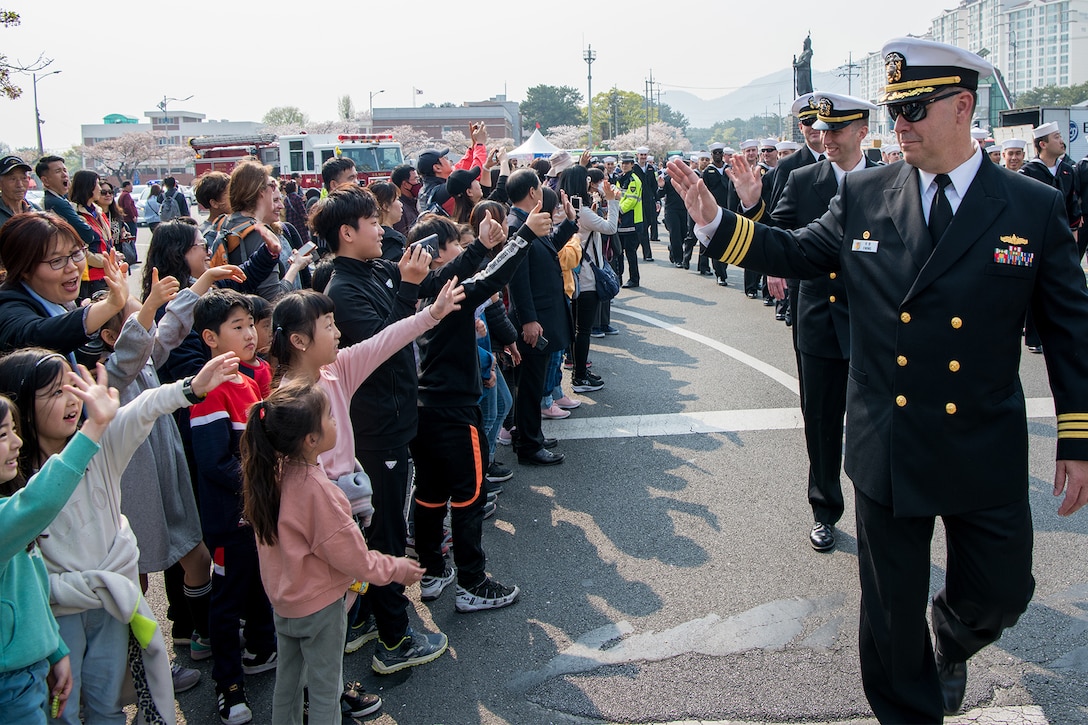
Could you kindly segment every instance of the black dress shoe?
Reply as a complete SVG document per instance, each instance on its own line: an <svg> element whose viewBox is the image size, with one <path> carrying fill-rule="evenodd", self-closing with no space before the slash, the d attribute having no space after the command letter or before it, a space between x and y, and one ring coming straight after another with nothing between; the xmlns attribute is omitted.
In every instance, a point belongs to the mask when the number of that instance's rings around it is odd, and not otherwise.
<svg viewBox="0 0 1088 725"><path fill-rule="evenodd" d="M543 440L543 448L550 450L556 448L558 444L558 440L555 438L548 438L546 436Z"/></svg>
<svg viewBox="0 0 1088 725"><path fill-rule="evenodd" d="M944 715L954 715L960 711L965 696L967 677L966 662L952 662L945 659L939 650L935 650L935 658L944 711Z"/></svg>
<svg viewBox="0 0 1088 725"><path fill-rule="evenodd" d="M756 299L757 295L753 292L746 292L746 297L750 299Z"/></svg>
<svg viewBox="0 0 1088 725"><path fill-rule="evenodd" d="M644 257L644 261L647 262L654 262L655 260L651 257Z"/></svg>
<svg viewBox="0 0 1088 725"><path fill-rule="evenodd" d="M1042 353L1042 346L1027 346L1027 348L1031 353L1040 354Z"/></svg>
<svg viewBox="0 0 1088 725"><path fill-rule="evenodd" d="M628 289L637 288L640 286L639 283L635 282L627 282L622 285L622 288Z"/></svg>
<svg viewBox="0 0 1088 725"><path fill-rule="evenodd" d="M787 327L791 327L793 324L793 319L791 315L787 314L786 314L784 318L784 322Z"/></svg>
<svg viewBox="0 0 1088 725"><path fill-rule="evenodd" d="M682 265L683 269L688 270L690 270L690 263L682 263Z"/></svg>
<svg viewBox="0 0 1088 725"><path fill-rule="evenodd" d="M728 284L727 280L718 278L717 283L720 286L728 286Z"/></svg>
<svg viewBox="0 0 1088 725"><path fill-rule="evenodd" d="M533 454L528 456L518 456L518 464L527 465L546 466L559 464L563 462L564 458L564 454L560 453L554 453L549 450L543 448Z"/></svg>
<svg viewBox="0 0 1088 725"><path fill-rule="evenodd" d="M766 306L772 306L775 304L775 300L772 298L764 298L763 301L763 305Z"/></svg>
<svg viewBox="0 0 1088 725"><path fill-rule="evenodd" d="M778 321L784 321L786 317L784 313L776 313L774 318Z"/></svg>
<svg viewBox="0 0 1088 725"><path fill-rule="evenodd" d="M814 550L821 552L826 552L832 550L835 546L835 537L833 527L817 521L812 528L809 536L811 545Z"/></svg>
<svg viewBox="0 0 1088 725"><path fill-rule="evenodd" d="M710 276L714 273L713 272L709 270L699 270L699 274L703 276Z"/></svg>
<svg viewBox="0 0 1088 725"><path fill-rule="evenodd" d="M677 268L683 268L684 266L682 262L674 262L673 265Z"/></svg>

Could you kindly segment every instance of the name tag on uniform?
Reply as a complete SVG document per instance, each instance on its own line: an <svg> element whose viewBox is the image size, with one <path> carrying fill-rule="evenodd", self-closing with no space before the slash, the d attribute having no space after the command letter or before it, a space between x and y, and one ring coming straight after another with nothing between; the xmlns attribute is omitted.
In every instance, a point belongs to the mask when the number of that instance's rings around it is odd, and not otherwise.
<svg viewBox="0 0 1088 725"><path fill-rule="evenodd" d="M878 250L879 241L870 239L854 239L852 243L852 251L861 252L876 253Z"/></svg>

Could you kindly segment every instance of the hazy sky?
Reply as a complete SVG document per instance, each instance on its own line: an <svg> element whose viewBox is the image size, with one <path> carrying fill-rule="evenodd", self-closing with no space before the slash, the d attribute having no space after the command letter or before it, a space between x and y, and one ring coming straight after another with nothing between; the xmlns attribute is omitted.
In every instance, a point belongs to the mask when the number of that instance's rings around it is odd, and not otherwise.
<svg viewBox="0 0 1088 725"><path fill-rule="evenodd" d="M209 119L259 120L272 105L296 105L316 121L335 118L337 97L350 93L357 110L367 110L370 92L385 91L374 97L375 107L412 106L414 87L424 90L417 104L484 100L505 92L510 100L523 101L526 88L539 84L572 85L586 93L585 46L593 45L593 93L613 86L641 93L651 68L662 90L683 89L705 98L716 98L768 72L788 66L811 30L815 70L828 70L879 48L891 36L927 33L932 18L954 0L922 0L894 5L894 15L882 12L889 6L773 0L764 3L706 0L597 2L392 2L325 0L189 0L88 4L71 0L0 0L0 7L21 13L22 25L0 30L0 50L11 60L32 61L43 51L61 73L38 81L45 148L64 148L80 142L80 123L98 123L110 112L143 118L164 96L191 99L168 107L205 113ZM36 146L31 78L15 76L25 93L17 101L0 100L0 140L13 147Z"/></svg>

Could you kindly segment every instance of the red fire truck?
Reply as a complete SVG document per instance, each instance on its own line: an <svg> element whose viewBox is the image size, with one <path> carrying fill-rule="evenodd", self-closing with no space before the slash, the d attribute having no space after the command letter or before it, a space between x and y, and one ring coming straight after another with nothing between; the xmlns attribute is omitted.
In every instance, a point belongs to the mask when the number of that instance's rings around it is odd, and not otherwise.
<svg viewBox="0 0 1088 725"><path fill-rule="evenodd" d="M279 167L281 177L288 177L298 173L301 187L322 187L321 167L324 162L333 157L349 158L354 162L360 182L364 184L389 178L393 169L403 163L402 147L390 133L361 134L301 134L279 136Z"/></svg>
<svg viewBox="0 0 1088 725"><path fill-rule="evenodd" d="M275 134L257 134L255 135L233 135L193 137L189 143L196 155L194 164L196 176L211 171L219 171L229 174L238 162L247 158L255 158L264 164L270 165L274 168L279 167L279 152Z"/></svg>

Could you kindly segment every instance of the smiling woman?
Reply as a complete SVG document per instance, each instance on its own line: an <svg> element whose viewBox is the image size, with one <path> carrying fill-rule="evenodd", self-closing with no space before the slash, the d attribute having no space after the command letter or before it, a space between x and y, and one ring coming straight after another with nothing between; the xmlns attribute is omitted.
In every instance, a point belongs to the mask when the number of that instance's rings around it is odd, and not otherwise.
<svg viewBox="0 0 1088 725"><path fill-rule="evenodd" d="M112 256L104 257L103 275L109 292L106 298L84 307L76 307L81 278L86 267L86 249L74 229L60 217L50 212L26 212L15 216L0 229L0 257L7 271L6 279L0 289L0 351L36 345L67 354L89 341L102 325L125 306L128 296L125 279Z"/></svg>

